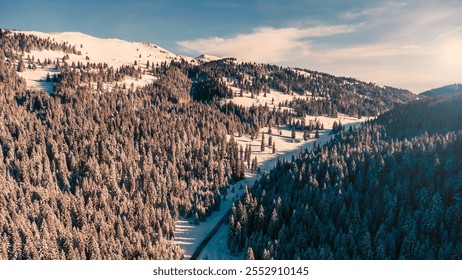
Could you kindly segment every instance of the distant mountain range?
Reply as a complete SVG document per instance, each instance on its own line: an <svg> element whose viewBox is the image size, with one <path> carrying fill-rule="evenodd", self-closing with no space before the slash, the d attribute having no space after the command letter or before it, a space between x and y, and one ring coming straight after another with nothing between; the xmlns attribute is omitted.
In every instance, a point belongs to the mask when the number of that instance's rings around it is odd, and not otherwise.
<svg viewBox="0 0 462 280"><path fill-rule="evenodd" d="M458 93L462 93L462 84L458 83L459 84L455 84L444 86L442 87L429 90L422 93L420 95L431 97L454 94Z"/></svg>

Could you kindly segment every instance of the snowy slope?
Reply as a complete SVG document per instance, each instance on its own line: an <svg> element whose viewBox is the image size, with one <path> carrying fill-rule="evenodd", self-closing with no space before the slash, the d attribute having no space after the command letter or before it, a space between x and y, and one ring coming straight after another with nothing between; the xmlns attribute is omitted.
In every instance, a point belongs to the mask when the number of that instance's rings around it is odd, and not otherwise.
<svg viewBox="0 0 462 280"><path fill-rule="evenodd" d="M230 86L233 91L237 96L231 99L226 99L227 102L231 101L235 104L246 107L257 106L261 105L264 106L265 104L271 108L275 105L277 107L279 103L282 103L286 101L291 101L296 98L301 98L301 96L297 94L293 95L289 95L275 90L271 89L269 93L266 94L266 98L263 93L252 98L251 92L242 92L242 96L240 96L240 89Z"/></svg>
<svg viewBox="0 0 462 280"><path fill-rule="evenodd" d="M223 58L219 57L210 55L202 54L204 55L201 55L195 58L196 61L204 62L208 62L217 60L221 60Z"/></svg>
<svg viewBox="0 0 462 280"><path fill-rule="evenodd" d="M183 58L189 61L193 58L176 55L154 44L137 42L133 42L117 39L107 39L99 38L77 32L46 33L33 31L18 31L19 33L30 34L42 38L49 38L59 43L66 42L71 45L75 46L77 50L82 52L82 56L70 55L69 62L87 62L86 56L89 56L90 62L99 63L106 63L110 66L117 67L124 65L129 65L133 64L135 60L144 65L148 59L151 63L158 63L175 59L179 59ZM61 53L50 51L32 51L31 54L38 58L43 56L43 58L55 55L55 58L62 58L63 53Z"/></svg>
<svg viewBox="0 0 462 280"><path fill-rule="evenodd" d="M154 44L137 42L131 42L118 39L103 39L77 32L47 33L32 31L14 31L17 33L22 33L36 36L44 39L48 38L53 41L60 43L65 42L72 46L75 46L77 51L81 51L81 55L69 54L69 59L66 61L70 64L80 62L86 64L87 62L94 63L105 63L110 67L116 68L125 65L134 65L136 60L137 65L142 68L146 68L147 60L151 64L159 64L167 61L184 59L191 62L193 59L189 57L174 54ZM28 70L19 73L27 82L28 88L39 89L46 91L50 91L50 84L44 83L47 73L52 74L58 72L52 67L39 68L35 70ZM34 50L29 53L25 53L25 58L29 56L41 61L49 59L54 62L57 60L61 61L65 53L61 51L41 50L43 51ZM155 77L144 77L133 84L136 86L142 86L153 81ZM130 84L134 81L129 81Z"/></svg>

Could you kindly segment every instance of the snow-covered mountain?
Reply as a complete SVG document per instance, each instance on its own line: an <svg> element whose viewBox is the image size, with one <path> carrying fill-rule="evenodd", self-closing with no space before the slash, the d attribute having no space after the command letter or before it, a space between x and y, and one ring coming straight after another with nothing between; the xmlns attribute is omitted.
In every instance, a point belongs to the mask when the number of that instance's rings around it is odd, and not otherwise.
<svg viewBox="0 0 462 280"><path fill-rule="evenodd" d="M191 60L191 58L174 54L169 51L151 43L133 42L113 38L109 39L99 38L78 32L69 32L47 33L32 31L18 31L21 33L33 35L44 39L48 38L59 43L62 42L75 46L78 51L81 51L81 55L70 55L69 62L82 62L107 63L109 66L118 67L122 65L132 64L136 61L141 64L145 64L148 60L152 63L158 63L174 59L180 59ZM37 58L44 57L48 57L55 52L37 51L33 51L30 53ZM54 54L56 59L63 57L58 56ZM88 55L89 60L85 60Z"/></svg>
<svg viewBox="0 0 462 280"><path fill-rule="evenodd" d="M58 43L65 43L75 48L79 54L67 54L62 51L52 50L33 50L29 53L25 53L24 57L32 57L37 61L51 60L53 62L62 60L64 56L69 55L66 60L68 64L79 63L87 64L87 62L99 64L99 63L106 64L110 67L117 68L124 65L136 65L142 68L146 68L148 62L152 65L154 65L173 60L179 60L183 59L190 62L194 60L190 57L175 54L154 44L138 42L132 42L119 39L107 39L95 37L78 32L70 32L48 33L33 31L15 31L16 34L20 33L28 35L32 35ZM44 82L48 74L56 74L59 72L53 65L31 69L27 69L19 74L26 79L28 88L49 91L52 89L52 84ZM141 79L126 80L128 84L134 83L135 86L142 86L153 81L156 78L152 75L144 75Z"/></svg>

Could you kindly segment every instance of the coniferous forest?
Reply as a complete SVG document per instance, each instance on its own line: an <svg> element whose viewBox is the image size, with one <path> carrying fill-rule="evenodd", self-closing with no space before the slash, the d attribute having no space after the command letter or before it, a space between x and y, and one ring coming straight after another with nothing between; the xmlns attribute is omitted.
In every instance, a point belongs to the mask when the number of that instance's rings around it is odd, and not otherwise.
<svg viewBox="0 0 462 280"><path fill-rule="evenodd" d="M228 240L229 248L236 253L245 249L247 258L266 259L462 259L462 221L462 149L461 116L462 94L421 101L401 106L382 115L377 120L366 123L363 127L340 132L327 145L303 152L291 161L278 162L276 167L245 193L244 197L233 206Z"/></svg>
<svg viewBox="0 0 462 280"><path fill-rule="evenodd" d="M462 136L460 132L462 98L456 95L418 100L408 91L307 70L244 62L230 59L194 63L179 59L158 64L126 65L116 68L103 63L70 63L69 55L85 56L74 45L0 29L0 259L182 259L183 251L173 241L176 221L182 216L200 223L218 210L230 184L240 181L249 170L256 171L257 161L250 162L250 152L233 138L244 135L259 137L261 127L290 126L293 132L309 130L300 120L306 116L380 116L361 127L348 130L337 125L335 138L325 145L304 151L290 161L280 161L234 204L229 221L228 245L232 254L244 253L250 259L461 259L462 214L461 179ZM231 86L256 97L274 90L295 97L290 101L244 107L232 102L239 94ZM46 77L46 82L54 84L51 92L31 90L18 73L44 66L53 66L58 73ZM58 51L65 53L62 59L41 61L26 54L34 50ZM136 79L147 73L156 77L155 81L142 87L123 83L127 77Z"/></svg>

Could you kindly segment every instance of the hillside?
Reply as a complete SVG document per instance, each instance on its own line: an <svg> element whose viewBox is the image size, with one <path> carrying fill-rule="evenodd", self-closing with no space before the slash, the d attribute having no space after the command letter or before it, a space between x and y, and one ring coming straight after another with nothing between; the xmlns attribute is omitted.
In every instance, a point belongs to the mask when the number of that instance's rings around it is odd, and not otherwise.
<svg viewBox="0 0 462 280"><path fill-rule="evenodd" d="M274 106L291 109L299 117L306 115L315 115L335 116L339 113L355 116L375 116L390 109L397 104L405 103L416 99L415 95L408 91L391 87L381 87L371 83L364 82L351 78L337 77L324 73L302 69L283 68L278 66L252 63L241 61L231 58L210 61L192 69L189 75L193 81L192 96L199 100L208 100L225 99L243 107L258 106Z"/></svg>
<svg viewBox="0 0 462 280"><path fill-rule="evenodd" d="M432 89L424 92L418 95L420 96L435 97L443 95L459 94L462 93L462 84L451 84L453 85L449 85L438 88Z"/></svg>
<svg viewBox="0 0 462 280"><path fill-rule="evenodd" d="M462 121L460 113L461 95L447 98L418 101L395 108L361 128L340 132L337 137L326 145L313 150L301 152L298 157L290 161L278 162L276 167L258 182L233 206L228 237L228 247L234 254L245 253L247 259L445 259L462 259L462 243L460 237L460 226L462 175Z"/></svg>
<svg viewBox="0 0 462 280"><path fill-rule="evenodd" d="M424 132L430 135L439 134L444 134L451 131L457 131L461 129L462 115L461 109L462 107L462 94L452 94L446 95L442 94L430 99L425 99L397 106L394 110L390 110L377 118L377 123L381 124L387 127L388 136L400 139L413 137L422 135Z"/></svg>

